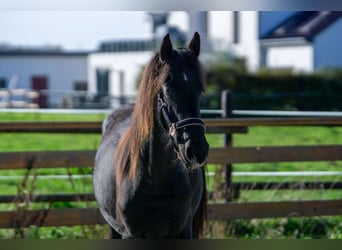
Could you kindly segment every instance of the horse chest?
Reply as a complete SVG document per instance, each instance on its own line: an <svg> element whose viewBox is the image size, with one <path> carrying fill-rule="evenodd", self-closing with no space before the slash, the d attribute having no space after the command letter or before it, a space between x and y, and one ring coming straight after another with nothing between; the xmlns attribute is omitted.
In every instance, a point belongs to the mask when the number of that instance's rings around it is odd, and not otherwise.
<svg viewBox="0 0 342 250"><path fill-rule="evenodd" d="M192 203L192 190L188 180L178 178L178 180L169 181L161 185L153 185L152 183L142 182L127 199L120 201L120 210L119 212L126 228L136 237L163 237L181 231L192 214L191 201Z"/></svg>

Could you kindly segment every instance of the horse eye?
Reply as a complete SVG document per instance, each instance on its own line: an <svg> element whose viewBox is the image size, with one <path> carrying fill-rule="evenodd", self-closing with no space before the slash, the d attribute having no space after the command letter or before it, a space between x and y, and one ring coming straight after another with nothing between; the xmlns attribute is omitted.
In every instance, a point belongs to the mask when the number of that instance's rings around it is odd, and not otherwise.
<svg viewBox="0 0 342 250"><path fill-rule="evenodd" d="M165 87L164 91L166 96L169 97L172 95L172 91L170 87Z"/></svg>

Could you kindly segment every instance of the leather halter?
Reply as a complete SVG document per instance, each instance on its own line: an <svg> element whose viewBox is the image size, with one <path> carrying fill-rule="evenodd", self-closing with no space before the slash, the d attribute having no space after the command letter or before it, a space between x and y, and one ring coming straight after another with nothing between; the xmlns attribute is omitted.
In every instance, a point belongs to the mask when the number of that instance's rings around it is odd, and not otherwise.
<svg viewBox="0 0 342 250"><path fill-rule="evenodd" d="M180 120L176 122L172 122L170 119L170 115L167 108L167 105L161 97L161 95L159 92L158 99L158 106L161 112L162 117L164 120L166 124L169 131L169 135L172 139L173 138L177 135L178 130L188 127L193 126L198 126L202 127L205 132L206 128L205 125L202 119L196 118L187 118ZM175 145L174 141L173 142Z"/></svg>

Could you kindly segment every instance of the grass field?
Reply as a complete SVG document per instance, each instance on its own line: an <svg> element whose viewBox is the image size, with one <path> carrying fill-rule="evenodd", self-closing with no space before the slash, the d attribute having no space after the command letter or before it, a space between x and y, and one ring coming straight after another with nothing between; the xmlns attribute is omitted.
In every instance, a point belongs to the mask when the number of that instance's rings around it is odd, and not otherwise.
<svg viewBox="0 0 342 250"><path fill-rule="evenodd" d="M342 238L342 220L339 216L316 219L309 218L262 220L239 220L223 223L211 222L209 226L208 237L217 238L231 237L236 238ZM237 134L233 136L234 145L239 146L301 145L332 144L342 144L342 127L250 127L248 134ZM70 150L96 150L100 142L100 134L64 134L30 133L0 133L0 152L29 151ZM342 199L342 192L334 190L321 190L311 191L299 190L295 191L281 190L271 191L242 191L238 202L253 201L264 201L310 199ZM234 164L234 171L342 171L342 162L306 162L302 163L243 164ZM35 194L53 193L92 192L91 179L86 177L81 179L52 180L44 180L38 179L26 185L27 193L33 190ZM26 238L95 238L108 232L103 227L76 227L70 228L65 227L40 230L36 229L28 230L25 235ZM100 121L106 116L102 115L66 115L44 114L14 114L0 113L0 122L15 121ZM304 180L317 181L342 181L341 176L323 177L234 177L232 181L250 181L254 182L263 181L300 181ZM31 174L47 175L54 174L91 174L91 167L87 169L76 169L68 170L63 168L50 170L46 169L37 170ZM2 179L0 185L0 194L17 194L22 179ZM222 145L222 135L206 135L211 147L218 147ZM1 170L0 176L24 175L26 171L20 170ZM13 237L13 231L0 230L0 238L8 238ZM53 204L57 206L78 206L78 204L67 203L69 204ZM0 209L13 209L13 205L1 205ZM215 171L218 166L211 165L207 166L209 171ZM208 185L212 188L216 185L210 177Z"/></svg>

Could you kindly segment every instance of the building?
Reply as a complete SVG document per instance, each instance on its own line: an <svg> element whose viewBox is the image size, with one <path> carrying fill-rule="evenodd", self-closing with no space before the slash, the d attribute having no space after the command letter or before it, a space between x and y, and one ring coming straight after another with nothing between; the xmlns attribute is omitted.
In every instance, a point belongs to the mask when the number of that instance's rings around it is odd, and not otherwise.
<svg viewBox="0 0 342 250"><path fill-rule="evenodd" d="M103 103L110 107L116 107L125 103L133 102L137 92L139 77L142 72L144 67L151 59L165 34L169 32L174 44L178 44L178 46L185 46L185 34L176 27L162 24L162 25L152 28L157 32L152 35L139 39L132 39L105 41L100 44L98 51L89 54L88 59L88 92L95 93L98 102Z"/></svg>
<svg viewBox="0 0 342 250"><path fill-rule="evenodd" d="M139 39L133 39L106 41L101 43L98 51L90 54L88 58L88 91L95 94L98 98L98 101L111 107L115 107L123 103L130 102L136 94L137 88L137 80L144 67L148 62L159 45L162 38L166 33L170 34L174 44L181 46L186 46L186 43L190 41L195 31L199 32L201 36L201 58L209 58L212 51L227 52L232 53L237 56L246 58L247 66L250 71L256 71L259 65L259 51L258 12L253 11L243 12L226 11L224 12L193 12L177 11L175 12L169 12L149 13L154 21L151 36Z"/></svg>
<svg viewBox="0 0 342 250"><path fill-rule="evenodd" d="M188 34L188 41L196 30L201 34L202 51L210 52L215 51L229 53L237 57L242 57L246 59L247 68L251 71L257 70L259 65L259 42L258 23L259 13L255 11L206 11L192 12L177 11L170 13L169 22L170 24L179 26L182 31Z"/></svg>
<svg viewBox="0 0 342 250"><path fill-rule="evenodd" d="M309 73L326 68L342 67L342 52L340 48L342 41L342 36L339 34L342 30L342 12L330 11L306 11L295 13L287 18L271 29L262 36L260 41L261 55L261 65L267 68L275 69L286 68L293 70L295 72L302 72Z"/></svg>
<svg viewBox="0 0 342 250"><path fill-rule="evenodd" d="M0 88L11 88L32 89L41 93L36 101L40 108L55 107L66 102L66 98L68 91L79 90L87 91L87 70L88 52L66 52L59 49L51 48L30 48L26 49L14 48L9 47L0 49ZM10 80L14 77L18 78L14 85L16 86L8 86Z"/></svg>
<svg viewBox="0 0 342 250"><path fill-rule="evenodd" d="M342 29L342 12L334 11L244 11L209 11L207 12L172 12L169 16L169 23L176 25L177 21L182 30L190 35L195 31L199 31L203 38L205 47L208 51L217 51L228 52L237 57L244 58L246 62L247 69L251 72L257 71L260 67L264 67L274 69L284 68L292 70L294 72L313 72L328 67L338 67L342 66L341 53L339 48L342 37L338 35Z"/></svg>
<svg viewBox="0 0 342 250"><path fill-rule="evenodd" d="M98 51L80 52L67 52L57 48L31 48L27 49L0 47L0 88L7 88L10 78L17 75L18 81L16 87L40 91L41 95L37 101L40 107L116 107L124 103L133 101L136 94L139 75L154 53L161 39L166 33L170 33L173 42L181 46L185 46L184 42L188 42L197 30L201 36L201 59L210 58L212 52L221 53L228 53L235 57L243 58L249 71L254 72L263 67L274 69L284 68L299 72L311 72L327 67L335 67L342 66L342 53L339 47L342 42L342 36L337 35L342 29L341 12L315 11L304 12L284 11L279 12L269 11L201 11L197 12L175 11L169 12L149 13L153 21L151 34L137 39L131 39L104 41L100 44ZM74 90L83 91L87 94L77 97L67 93Z"/></svg>
<svg viewBox="0 0 342 250"><path fill-rule="evenodd" d="M134 100L136 93L139 74L142 73L143 68L151 58L154 52L153 43L153 39L143 39L141 40L131 40L109 41L101 43L99 51L92 53L88 56L88 91L96 95L96 101L110 107L116 107L124 103L130 102Z"/></svg>

